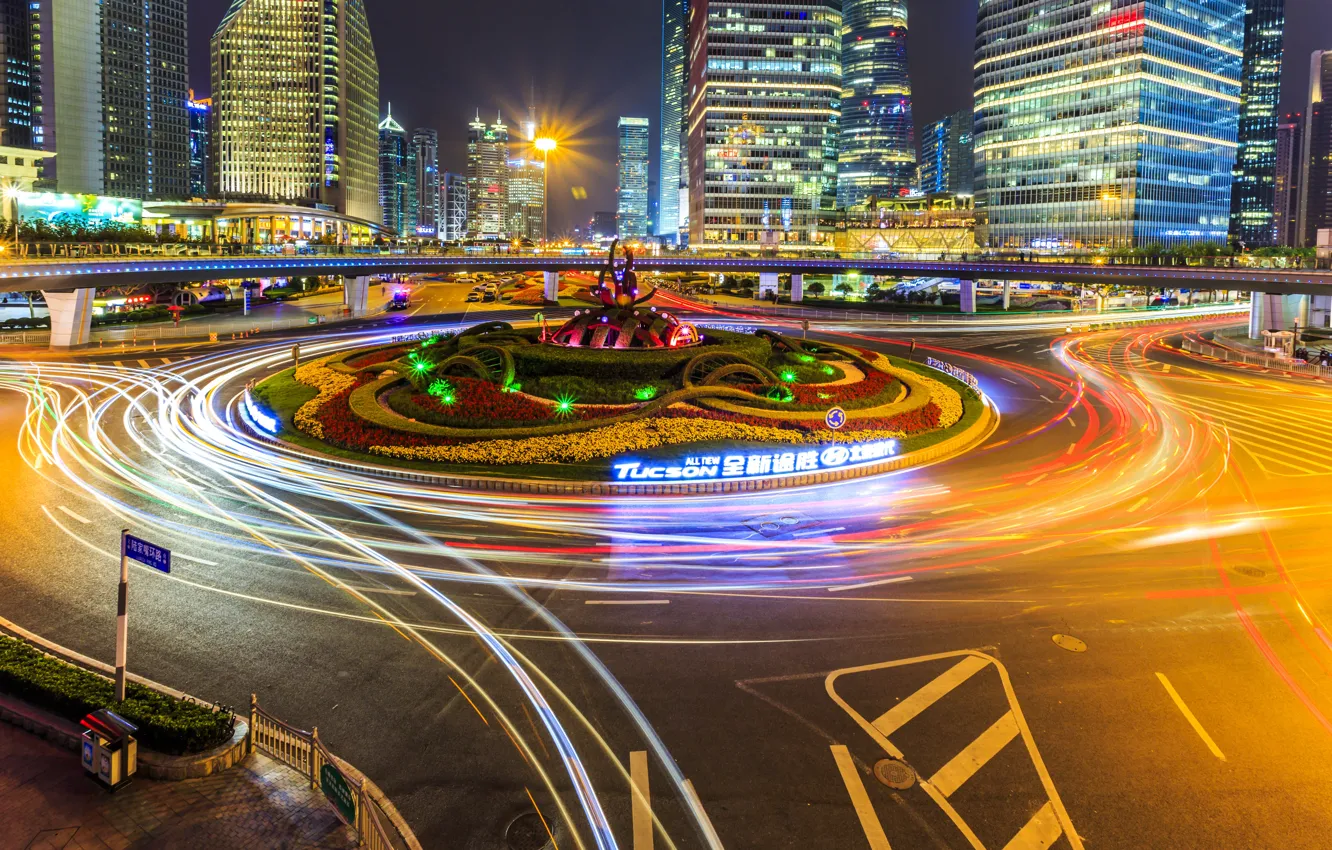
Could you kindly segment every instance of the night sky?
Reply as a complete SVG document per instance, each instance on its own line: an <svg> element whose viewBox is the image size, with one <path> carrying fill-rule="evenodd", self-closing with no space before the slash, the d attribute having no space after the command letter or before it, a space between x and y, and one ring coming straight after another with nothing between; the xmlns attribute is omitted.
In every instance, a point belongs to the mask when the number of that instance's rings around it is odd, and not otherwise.
<svg viewBox="0 0 1332 850"><path fill-rule="evenodd" d="M479 108L487 121L501 108L512 132L525 115L528 93L534 84L543 115L570 137L570 148L553 161L551 173L551 228L554 233L585 222L595 210L614 210L615 123L618 115L649 117L657 131L660 68L660 0L582 0L571 5L532 0L366 0L381 71L381 99L392 103L394 117L408 130L421 125L439 130L442 168L461 172L465 165L466 125ZM973 47L977 0L910 0L912 81L915 89L915 116L918 125L971 105ZM1286 66L1283 111L1299 110L1307 94L1309 53L1332 47L1332 2L1328 0L1287 0ZM231 0L193 0L191 7L191 80L200 96L209 90L208 40ZM574 200L575 187L585 187L587 200Z"/></svg>

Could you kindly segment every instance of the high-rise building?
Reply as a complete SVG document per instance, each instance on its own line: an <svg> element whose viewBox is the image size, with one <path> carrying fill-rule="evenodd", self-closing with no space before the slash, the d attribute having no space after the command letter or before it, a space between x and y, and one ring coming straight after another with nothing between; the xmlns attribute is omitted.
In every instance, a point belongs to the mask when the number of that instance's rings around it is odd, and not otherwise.
<svg viewBox="0 0 1332 850"><path fill-rule="evenodd" d="M800 5L754 0L739 6L708 0L697 0L690 7L690 70L688 98L689 240L692 246L808 248L825 244L831 232L825 214L835 209L842 85L840 0L811 0Z"/></svg>
<svg viewBox="0 0 1332 850"><path fill-rule="evenodd" d="M421 237L433 238L439 235L441 219L441 199L438 163L438 132L428 128L416 128L413 133L411 142L412 158L415 168L414 181L416 193L415 234Z"/></svg>
<svg viewBox="0 0 1332 850"><path fill-rule="evenodd" d="M650 122L647 118L621 117L618 122L619 152L617 162L617 235L622 239L642 238L648 235L648 221Z"/></svg>
<svg viewBox="0 0 1332 850"><path fill-rule="evenodd" d="M489 239L502 239L508 236L508 216L509 144L508 129L499 115L493 125L485 125L479 115L469 124L467 178L468 184L468 234L470 238Z"/></svg>
<svg viewBox="0 0 1332 850"><path fill-rule="evenodd" d="M1104 3L1072 7L1064 0L1009 0L980 5L975 70L977 202L986 209L989 246L1054 250L1078 250L1225 241L1228 235L1232 173L1237 145L1244 0L1139 0L1131 5Z"/></svg>
<svg viewBox="0 0 1332 850"><path fill-rule="evenodd" d="M1230 240L1247 248L1270 247L1275 243L1275 190L1276 142L1284 40L1285 0L1248 0L1245 18L1244 52L1237 157L1234 171L1231 205Z"/></svg>
<svg viewBox="0 0 1332 850"><path fill-rule="evenodd" d="M662 84L659 131L660 135L660 155L657 185L658 234L672 243L678 239L681 219L680 190L683 175L682 158L684 135L685 94L688 71L687 35L689 0L663 0L662 41Z"/></svg>
<svg viewBox="0 0 1332 850"><path fill-rule="evenodd" d="M842 4L841 54L842 72L840 144L837 191L838 208L847 208L864 202L870 198L891 198L910 194L914 186L916 155L907 51L908 20L906 0L844 0Z"/></svg>
<svg viewBox="0 0 1332 850"><path fill-rule="evenodd" d="M381 213L381 222L384 227L397 233L400 237L407 238L413 235L415 212L410 185L416 175L410 173L412 164L405 132L402 126L391 116L391 103L386 116L378 125L379 202Z"/></svg>
<svg viewBox="0 0 1332 850"><path fill-rule="evenodd" d="M545 189L545 164L539 159L527 157L509 161L508 206L508 233L513 238L523 238L536 242L543 240Z"/></svg>
<svg viewBox="0 0 1332 850"><path fill-rule="evenodd" d="M1310 91L1302 137L1300 195L1298 206L1297 231L1297 247L1315 247L1318 229L1332 228L1332 50L1314 51L1311 58Z"/></svg>
<svg viewBox="0 0 1332 850"><path fill-rule="evenodd" d="M441 240L458 241L466 239L468 227L468 185L466 176L460 173L444 172L441 188L443 211Z"/></svg>
<svg viewBox="0 0 1332 850"><path fill-rule="evenodd" d="M33 148L33 92L37 74L33 50L33 23L31 19L31 0L0 0L0 144L25 148Z"/></svg>
<svg viewBox="0 0 1332 850"><path fill-rule="evenodd" d="M972 195L974 182L973 117L971 110L964 110L924 126L921 133L920 188L926 194Z"/></svg>
<svg viewBox="0 0 1332 850"><path fill-rule="evenodd" d="M210 197L211 189L211 136L212 102L210 98L195 99L193 90L191 90L188 105L189 129L189 155L190 193L192 197L205 198Z"/></svg>
<svg viewBox="0 0 1332 850"><path fill-rule="evenodd" d="M617 237L617 213L612 211L596 211L589 224L591 238L596 241L613 239Z"/></svg>
<svg viewBox="0 0 1332 850"><path fill-rule="evenodd" d="M293 3L288 0L234 0L211 40L212 92L215 113L214 158L218 192L225 198L325 204L340 212L369 221L379 221L377 136L379 97L379 71L363 0L327 0L321 3Z"/></svg>
<svg viewBox="0 0 1332 850"><path fill-rule="evenodd" d="M1280 247L1296 247L1301 179L1303 171L1301 157L1302 152L1303 114L1286 115L1278 125L1276 152L1275 185L1275 244Z"/></svg>

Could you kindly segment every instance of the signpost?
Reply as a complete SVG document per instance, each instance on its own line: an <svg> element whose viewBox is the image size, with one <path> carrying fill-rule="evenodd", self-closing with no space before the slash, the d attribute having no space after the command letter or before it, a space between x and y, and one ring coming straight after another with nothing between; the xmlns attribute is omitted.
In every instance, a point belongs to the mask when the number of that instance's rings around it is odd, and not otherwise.
<svg viewBox="0 0 1332 850"><path fill-rule="evenodd" d="M834 407L828 411L825 417L825 423L830 429L835 431L840 429L846 424L847 418L845 411L839 407Z"/></svg>
<svg viewBox="0 0 1332 850"><path fill-rule="evenodd" d="M320 769L319 783L324 796L333 806L340 819L349 826L354 826L356 822L356 798L349 784L338 768L326 760Z"/></svg>
<svg viewBox="0 0 1332 850"><path fill-rule="evenodd" d="M164 573L170 574L171 551L130 535L128 528L121 531L121 556L116 643L115 698L117 702L125 700L127 641L127 614L129 562L133 560Z"/></svg>

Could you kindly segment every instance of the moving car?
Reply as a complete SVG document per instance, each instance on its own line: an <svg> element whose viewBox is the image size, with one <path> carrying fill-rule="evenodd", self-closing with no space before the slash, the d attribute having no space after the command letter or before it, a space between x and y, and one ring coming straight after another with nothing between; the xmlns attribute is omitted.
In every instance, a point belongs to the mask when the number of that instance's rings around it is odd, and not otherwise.
<svg viewBox="0 0 1332 850"><path fill-rule="evenodd" d="M387 310L403 310L408 309L411 305L410 293L400 290L394 292L392 298L387 306Z"/></svg>

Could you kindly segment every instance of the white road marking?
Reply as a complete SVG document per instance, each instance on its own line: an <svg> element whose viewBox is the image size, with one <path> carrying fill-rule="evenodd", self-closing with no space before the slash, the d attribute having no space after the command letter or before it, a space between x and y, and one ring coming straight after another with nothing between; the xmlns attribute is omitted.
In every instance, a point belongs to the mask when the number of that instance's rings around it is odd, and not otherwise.
<svg viewBox="0 0 1332 850"><path fill-rule="evenodd" d="M1047 801L1018 833L1005 845L1004 850L1047 850L1063 833L1053 802Z"/></svg>
<svg viewBox="0 0 1332 850"><path fill-rule="evenodd" d="M989 659L968 655L946 671L883 714L871 724L884 737L890 736L908 722L989 664Z"/></svg>
<svg viewBox="0 0 1332 850"><path fill-rule="evenodd" d="M710 850L722 850L723 846L700 800L691 780L685 778L684 787L698 817Z"/></svg>
<svg viewBox="0 0 1332 850"><path fill-rule="evenodd" d="M630 775L633 788L632 799L632 822L633 850L653 850L653 827L650 797L647 751L630 751Z"/></svg>
<svg viewBox="0 0 1332 850"><path fill-rule="evenodd" d="M405 596L411 597L417 595L417 591L411 591L396 589L392 589L374 586L343 583L344 587L364 593L374 593Z"/></svg>
<svg viewBox="0 0 1332 850"><path fill-rule="evenodd" d="M76 513L64 505L59 505L58 509L72 518L84 524L91 524L91 521Z"/></svg>
<svg viewBox="0 0 1332 850"><path fill-rule="evenodd" d="M831 751L871 850L891 850L888 840L871 802L860 775L847 748L842 745L831 745Z"/></svg>
<svg viewBox="0 0 1332 850"><path fill-rule="evenodd" d="M1019 345L1018 343L1011 343L1005 345L995 346L996 350L1010 348L1015 347Z"/></svg>
<svg viewBox="0 0 1332 850"><path fill-rule="evenodd" d="M667 599L665 600L585 600L585 605L665 605L671 602Z"/></svg>
<svg viewBox="0 0 1332 850"><path fill-rule="evenodd" d="M1047 403L1052 404L1058 403L1056 401L1049 398L1042 393L1039 397Z"/></svg>
<svg viewBox="0 0 1332 850"><path fill-rule="evenodd" d="M907 575L880 580L861 583L851 585L831 586L827 588L827 592L836 592L859 589L876 586L903 582L913 580L913 576Z"/></svg>
<svg viewBox="0 0 1332 850"><path fill-rule="evenodd" d="M1019 385L1019 382L1006 377L1002 377L1002 380L1014 385Z"/></svg>
<svg viewBox="0 0 1332 850"><path fill-rule="evenodd" d="M1215 757L1224 762L1226 758L1215 742L1206 731L1167 678L1163 673L1157 672L1157 677L1185 718Z"/></svg>
<svg viewBox="0 0 1332 850"><path fill-rule="evenodd" d="M974 741L935 773L929 780L945 797L949 797L1020 733L1013 713L1009 711Z"/></svg>

